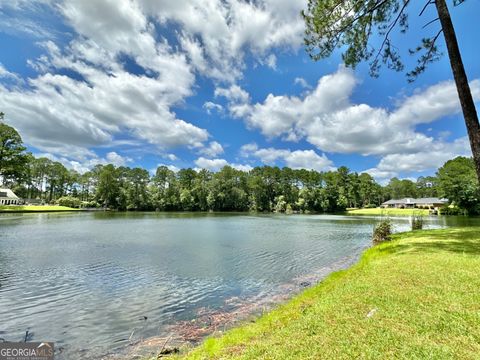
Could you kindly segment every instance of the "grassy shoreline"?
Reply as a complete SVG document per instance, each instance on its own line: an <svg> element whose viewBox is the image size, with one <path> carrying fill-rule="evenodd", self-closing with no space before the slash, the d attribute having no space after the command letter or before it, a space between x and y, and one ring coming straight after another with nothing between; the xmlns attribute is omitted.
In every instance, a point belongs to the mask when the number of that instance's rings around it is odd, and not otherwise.
<svg viewBox="0 0 480 360"><path fill-rule="evenodd" d="M186 359L256 359L260 358L273 359L331 359L382 358L475 359L480 352L480 260L480 227L468 227L414 232L395 235L393 241L376 246L366 251L359 262L348 270L333 273L319 284L298 295L289 302L255 321L233 329L222 336L209 338L199 347L182 357Z"/></svg>
<svg viewBox="0 0 480 360"><path fill-rule="evenodd" d="M360 215L383 216L411 216L416 215L429 216L429 210L421 209L407 209L385 208L366 208L364 209L355 209L347 210L347 214L352 215Z"/></svg>
<svg viewBox="0 0 480 360"><path fill-rule="evenodd" d="M78 211L82 211L82 209L77 209L68 207L60 206L53 206L49 205L41 206L21 206L10 205L6 206L0 206L0 213L26 213L49 212L57 212Z"/></svg>

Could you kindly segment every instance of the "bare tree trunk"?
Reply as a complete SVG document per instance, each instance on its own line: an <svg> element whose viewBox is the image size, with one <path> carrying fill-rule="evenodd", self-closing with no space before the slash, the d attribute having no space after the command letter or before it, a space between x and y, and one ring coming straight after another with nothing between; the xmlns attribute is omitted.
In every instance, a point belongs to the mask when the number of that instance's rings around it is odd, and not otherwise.
<svg viewBox="0 0 480 360"><path fill-rule="evenodd" d="M467 77L461 56L455 32L448 8L445 0L436 0L435 2L447 46L449 57L461 105L467 129L478 179L480 183L480 126L474 102L469 85Z"/></svg>

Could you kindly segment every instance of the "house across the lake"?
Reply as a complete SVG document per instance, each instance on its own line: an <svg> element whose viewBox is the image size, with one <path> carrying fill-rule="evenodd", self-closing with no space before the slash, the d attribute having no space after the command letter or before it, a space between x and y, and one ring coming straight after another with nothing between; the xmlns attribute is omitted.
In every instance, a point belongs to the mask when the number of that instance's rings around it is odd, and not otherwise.
<svg viewBox="0 0 480 360"><path fill-rule="evenodd" d="M1 189L0 187L0 205L17 205L20 203L20 199L14 194L12 190L8 189Z"/></svg>
<svg viewBox="0 0 480 360"><path fill-rule="evenodd" d="M403 199L393 199L383 203L381 206L383 208L412 208L427 209L436 210L449 203L447 199L433 198L421 198L417 199L413 198L405 198Z"/></svg>

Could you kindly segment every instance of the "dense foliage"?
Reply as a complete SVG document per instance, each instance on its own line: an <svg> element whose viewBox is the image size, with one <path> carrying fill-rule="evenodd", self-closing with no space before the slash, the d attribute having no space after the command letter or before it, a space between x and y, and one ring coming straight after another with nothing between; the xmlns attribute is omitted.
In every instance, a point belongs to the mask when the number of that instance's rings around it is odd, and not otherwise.
<svg viewBox="0 0 480 360"><path fill-rule="evenodd" d="M438 176L420 177L416 182L394 178L385 186L379 185L369 174L352 172L343 166L334 171L318 172L313 170L282 168L266 166L255 168L247 173L228 166L216 173L206 170L183 169L175 172L164 166L159 166L154 175L142 168L116 167L111 164L97 165L88 172L81 174L45 157L37 158L25 152L20 136L13 128L0 123L0 138L9 148L9 157L0 157L0 169L4 169L1 178L3 185L12 188L21 198L73 207L102 207L121 210L205 211L316 212L339 212L348 208L375 207L392 198L398 199L408 197L447 197L463 210L471 214L480 213L479 189L472 160L460 157L446 163L438 172Z"/></svg>
<svg viewBox="0 0 480 360"><path fill-rule="evenodd" d="M12 127L2 122L4 114L0 112L0 177L7 179L18 179L23 177L24 166L27 161L27 156L24 152L26 148L23 146L23 142L17 131Z"/></svg>
<svg viewBox="0 0 480 360"><path fill-rule="evenodd" d="M351 173L347 168L342 167L337 170L323 173L312 171L273 167L258 167L249 172L240 171L228 166L215 173L205 170L182 169L176 173L164 166L159 167L152 177L147 170L139 168L117 167L111 164L95 166L92 170L83 174L67 169L61 164L45 158L31 158L28 168L29 177L12 185L17 194L25 198L38 198L48 202L55 202L67 206L79 207L75 199L85 206L97 206L123 210L207 211L266 211L289 212L293 211L306 212L331 212L342 211L349 207L375 206L384 201L387 196L384 189L368 174Z"/></svg>

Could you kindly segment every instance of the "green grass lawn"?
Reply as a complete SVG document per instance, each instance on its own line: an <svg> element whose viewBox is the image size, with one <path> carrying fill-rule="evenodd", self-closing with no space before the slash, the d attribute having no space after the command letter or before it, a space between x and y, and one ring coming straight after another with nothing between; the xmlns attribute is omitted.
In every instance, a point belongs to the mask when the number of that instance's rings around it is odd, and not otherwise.
<svg viewBox="0 0 480 360"><path fill-rule="evenodd" d="M7 206L0 206L0 212L52 212L75 211L80 211L80 209L76 209L62 206L55 206L51 205L41 206L35 206L31 205L23 206L18 206L11 205Z"/></svg>
<svg viewBox="0 0 480 360"><path fill-rule="evenodd" d="M201 346L183 356L187 359L445 359L480 359L480 227L424 231L394 235L394 241L377 246L366 251L358 264L347 270L332 274L326 280L297 296L291 301L257 320L229 331L221 337L207 339Z"/></svg>
<svg viewBox="0 0 480 360"><path fill-rule="evenodd" d="M355 209L347 210L347 214L357 215L361 215L384 216L405 216L420 215L429 216L429 210L421 209L400 209L390 208L386 209L380 208L370 208L368 209Z"/></svg>

